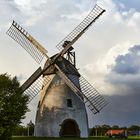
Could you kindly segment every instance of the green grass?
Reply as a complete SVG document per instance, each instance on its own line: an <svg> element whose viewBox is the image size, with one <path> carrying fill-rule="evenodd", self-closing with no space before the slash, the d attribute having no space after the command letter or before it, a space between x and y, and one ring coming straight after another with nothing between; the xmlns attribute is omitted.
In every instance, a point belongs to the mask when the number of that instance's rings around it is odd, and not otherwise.
<svg viewBox="0 0 140 140"><path fill-rule="evenodd" d="M133 139L134 140L139 139L140 140L140 137L138 136L131 136L128 138L132 140Z"/></svg>
<svg viewBox="0 0 140 140"><path fill-rule="evenodd" d="M80 138L52 138L46 137L48 138L36 137L13 137L12 140L88 140L83 138L82 139Z"/></svg>
<svg viewBox="0 0 140 140"><path fill-rule="evenodd" d="M115 138L101 137L96 137L82 138L47 138L33 137L13 137L12 140L14 140L120 140L116 138L116 139ZM140 140L140 138L138 137L131 137L127 139L119 139L122 140Z"/></svg>

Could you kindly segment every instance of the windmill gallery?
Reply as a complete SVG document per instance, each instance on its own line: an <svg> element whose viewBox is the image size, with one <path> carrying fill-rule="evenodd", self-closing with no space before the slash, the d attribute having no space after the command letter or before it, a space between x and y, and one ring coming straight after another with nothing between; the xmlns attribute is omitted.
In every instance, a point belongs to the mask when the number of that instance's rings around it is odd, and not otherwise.
<svg viewBox="0 0 140 140"><path fill-rule="evenodd" d="M75 56L74 48L72 46L85 32L105 11L104 9L97 5L95 6L83 21L67 36L56 46L60 52L50 57L47 54L47 50L38 42L26 31L18 24L14 20L9 30L8 28L7 34L13 39L17 42L40 64L44 56L46 58L46 62L43 69L40 66L21 87L25 94L28 94L30 98L30 102L39 92L40 96L36 115L35 130L34 135L37 136L57 137L64 136L69 136L88 137L88 121L87 117L86 106L95 114L99 112L107 103L104 98L100 95L96 89L90 85L88 81L79 73L76 67Z"/></svg>

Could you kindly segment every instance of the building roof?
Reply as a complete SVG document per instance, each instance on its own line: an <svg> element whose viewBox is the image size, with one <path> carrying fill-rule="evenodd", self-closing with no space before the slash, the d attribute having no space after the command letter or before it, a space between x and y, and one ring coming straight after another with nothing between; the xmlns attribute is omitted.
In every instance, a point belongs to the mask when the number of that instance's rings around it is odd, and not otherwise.
<svg viewBox="0 0 140 140"><path fill-rule="evenodd" d="M105 133L108 134L109 136L109 134L113 135L114 134L120 134L124 133L124 130L109 130Z"/></svg>

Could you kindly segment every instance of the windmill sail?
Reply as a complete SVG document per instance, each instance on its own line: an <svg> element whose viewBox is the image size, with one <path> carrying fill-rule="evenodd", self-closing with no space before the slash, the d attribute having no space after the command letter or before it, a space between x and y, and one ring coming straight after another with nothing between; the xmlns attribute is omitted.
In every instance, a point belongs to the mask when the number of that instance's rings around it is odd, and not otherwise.
<svg viewBox="0 0 140 140"><path fill-rule="evenodd" d="M58 74L75 93L88 107L91 111L95 114L99 112L100 112L101 109L107 105L107 103L103 97L104 96L101 96L97 90L88 82L87 81L86 79L81 76L80 79L80 84L81 88L77 87L75 83L76 78L75 80L74 76L72 77L70 77L64 73L65 72L61 70L58 66L58 65L55 64L55 65L58 70ZM84 97L84 101L83 99Z"/></svg>
<svg viewBox="0 0 140 140"><path fill-rule="evenodd" d="M97 5L95 5L95 6L85 19L67 36L56 46L60 51L53 59L48 57L46 53L47 53L47 50L38 42L26 31L18 24L14 21L13 22L10 28L8 29L7 34L13 39L21 45L39 64L41 62L44 56L48 59L49 63L42 71L41 67L36 70L33 74L22 86L23 91L30 96L30 100L32 100L39 92L42 87L42 84L50 82L50 78L46 76L42 78L42 74L44 74L50 66L54 65L58 70L57 73L76 94L81 100L85 102L91 111L95 114L101 110L106 104L106 103L103 97L99 94L97 90L90 85L82 76L79 78L81 87L77 87L75 84L75 77L70 77L56 64L58 59L71 49L72 45L85 33L85 31L106 11Z"/></svg>
<svg viewBox="0 0 140 140"><path fill-rule="evenodd" d="M84 20L69 34L56 46L61 52L62 57L67 51L85 32L94 22L95 24L95 21L106 11L100 7L101 6L96 5L95 6ZM64 47L64 43L67 42L66 41L70 43L67 43Z"/></svg>
<svg viewBox="0 0 140 140"><path fill-rule="evenodd" d="M21 87L22 89L22 91L24 91L28 88L29 88L31 84L35 82L42 74L42 70L40 66L33 74L29 77Z"/></svg>
<svg viewBox="0 0 140 140"><path fill-rule="evenodd" d="M42 70L40 66L25 82L21 87L24 93L29 96L29 102L39 93L41 89L43 84L47 84L50 80L49 76L42 77Z"/></svg>
<svg viewBox="0 0 140 140"><path fill-rule="evenodd" d="M49 76L45 76L45 77L40 76L35 82L30 85L30 87L25 90L24 93L25 94L29 96L29 102L35 98L33 97L37 97L35 96L39 94L41 89L42 89L42 85L45 84L47 84L50 80Z"/></svg>
<svg viewBox="0 0 140 140"><path fill-rule="evenodd" d="M46 55L47 51L43 46L39 43L26 31L18 24L14 21L13 22L11 26L6 33L13 39L18 43L33 57L37 63L40 63L42 60L45 55L48 59L48 56Z"/></svg>
<svg viewBox="0 0 140 140"><path fill-rule="evenodd" d="M103 108L108 104L104 98L104 97L100 95L100 94L87 80L82 76L79 78L80 82L80 86L82 93L89 99L84 102L87 103L89 108L92 110L93 108L92 104L95 104L93 105L96 106L99 111ZM91 101L92 103L91 105L90 103ZM73 80L74 82L74 79Z"/></svg>

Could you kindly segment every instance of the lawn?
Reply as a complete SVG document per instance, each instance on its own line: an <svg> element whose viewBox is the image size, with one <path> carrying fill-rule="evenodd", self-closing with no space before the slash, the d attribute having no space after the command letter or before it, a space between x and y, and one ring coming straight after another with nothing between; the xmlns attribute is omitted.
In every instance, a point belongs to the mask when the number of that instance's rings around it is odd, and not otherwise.
<svg viewBox="0 0 140 140"><path fill-rule="evenodd" d="M82 138L46 138L32 137L13 137L12 140L117 140L119 139L104 137L96 137ZM140 140L140 138L138 137L130 137L132 138L128 138L128 140ZM123 140L127 140L125 139L120 139Z"/></svg>

